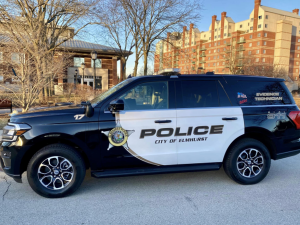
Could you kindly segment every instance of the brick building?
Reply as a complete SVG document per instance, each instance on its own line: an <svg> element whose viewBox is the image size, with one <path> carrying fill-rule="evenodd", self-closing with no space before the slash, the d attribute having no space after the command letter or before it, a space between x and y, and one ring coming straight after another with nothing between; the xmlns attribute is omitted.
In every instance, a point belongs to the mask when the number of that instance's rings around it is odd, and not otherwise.
<svg viewBox="0 0 300 225"><path fill-rule="evenodd" d="M295 80L299 78L300 60L300 22L299 9L295 9L291 12L276 9L261 5L261 0L254 0L254 8L248 19L240 22L235 22L228 16L226 12L221 12L221 20L218 20L216 15L212 16L212 22L208 31L200 31L190 23L189 31L185 25L182 33L178 32L168 33L166 39L158 42L156 46L154 69L155 72L167 68L179 68L182 74L195 73L204 73L210 71L226 74L230 73L226 55L233 54L240 62L235 66L243 68L243 59L250 56L259 64L270 63L279 65Z"/></svg>
<svg viewBox="0 0 300 225"><path fill-rule="evenodd" d="M95 62L96 72L96 88L106 90L117 84L119 80L117 75L118 71L117 63L120 62L120 75L122 75L122 69L123 65L120 59L120 50L112 47L102 45L79 40L73 39L74 33L74 28L68 28L59 38L72 37L57 48L57 52L54 57L58 60L63 57L63 54L70 54L71 65L62 72L59 77L54 79L55 86L60 86L66 83L75 83L76 74L77 72L77 83L93 86L93 61L91 58L91 51L97 51L97 58ZM10 52L8 53L2 52L1 46L11 42L7 34L0 32L0 82L3 82L7 84L17 84L18 80L4 75L7 71L11 72L11 68L6 66L8 60L14 63L19 63L18 61L23 53ZM80 67L83 62L85 65L84 69ZM132 52L128 52L128 54L132 54Z"/></svg>

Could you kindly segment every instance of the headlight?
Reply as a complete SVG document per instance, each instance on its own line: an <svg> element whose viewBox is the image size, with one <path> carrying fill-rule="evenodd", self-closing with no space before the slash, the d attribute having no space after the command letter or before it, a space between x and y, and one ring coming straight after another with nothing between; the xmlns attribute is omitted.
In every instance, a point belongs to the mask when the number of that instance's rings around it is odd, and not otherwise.
<svg viewBox="0 0 300 225"><path fill-rule="evenodd" d="M26 124L22 124L8 123L3 129L2 137L2 141L7 142L12 142L16 141L18 137L26 132L31 129L31 126L30 126Z"/></svg>

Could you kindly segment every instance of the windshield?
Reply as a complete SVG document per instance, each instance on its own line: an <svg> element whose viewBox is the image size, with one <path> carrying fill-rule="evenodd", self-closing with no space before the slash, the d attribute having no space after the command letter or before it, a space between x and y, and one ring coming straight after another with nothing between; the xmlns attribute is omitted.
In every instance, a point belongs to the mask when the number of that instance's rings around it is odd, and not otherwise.
<svg viewBox="0 0 300 225"><path fill-rule="evenodd" d="M99 103L112 94L126 85L133 81L134 79L130 78L132 79L127 79L121 82L113 87L102 93L92 100L90 101L93 107L94 107Z"/></svg>

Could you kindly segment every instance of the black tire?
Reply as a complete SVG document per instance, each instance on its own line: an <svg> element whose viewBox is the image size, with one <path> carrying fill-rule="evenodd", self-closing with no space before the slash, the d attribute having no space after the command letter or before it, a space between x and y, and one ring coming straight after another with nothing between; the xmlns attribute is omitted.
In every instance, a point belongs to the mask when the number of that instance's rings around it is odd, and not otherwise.
<svg viewBox="0 0 300 225"><path fill-rule="evenodd" d="M247 185L255 184L261 181L265 178L269 171L271 164L271 159L270 154L266 146L259 141L251 138L245 138L240 140L231 147L225 157L223 164L224 170L229 177L236 182L240 184ZM238 171L237 161L241 153L245 150L249 151L250 148L256 150L260 152L263 159L263 165L260 172L256 175L253 173L251 173L253 177L246 177L241 174L243 170ZM246 175L250 174L250 170L246 170ZM253 164L248 164L244 163L245 166L250 165L255 165Z"/></svg>
<svg viewBox="0 0 300 225"><path fill-rule="evenodd" d="M63 144L53 144L44 147L37 152L31 159L27 167L27 178L30 185L33 190L40 195L44 197L51 198L57 198L64 197L73 193L79 188L84 179L86 171L84 161L78 152L71 147L67 145ZM54 157L57 156L61 159L66 158L72 165L72 172L73 176L64 188L57 190L50 189L42 185L39 179L38 175L39 165L50 157ZM56 167L53 167L47 166L52 169ZM51 181L54 179L52 175L48 176L52 176Z"/></svg>

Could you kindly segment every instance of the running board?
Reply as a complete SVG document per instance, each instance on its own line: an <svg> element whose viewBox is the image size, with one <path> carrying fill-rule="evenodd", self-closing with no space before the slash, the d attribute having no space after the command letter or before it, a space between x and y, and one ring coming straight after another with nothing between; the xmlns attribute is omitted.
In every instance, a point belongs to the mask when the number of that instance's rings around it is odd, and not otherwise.
<svg viewBox="0 0 300 225"><path fill-rule="evenodd" d="M187 172L202 171L217 170L221 168L222 163L211 163L207 164L195 164L187 165L165 166L152 167L138 168L133 168L113 169L109 169L101 171L91 171L92 177L98 178L113 177L127 176L140 175L161 174L166 173L176 173Z"/></svg>

